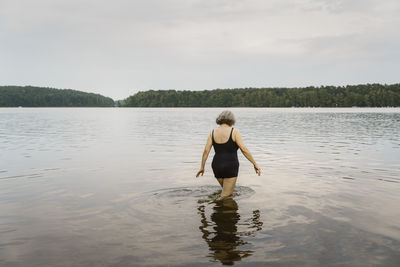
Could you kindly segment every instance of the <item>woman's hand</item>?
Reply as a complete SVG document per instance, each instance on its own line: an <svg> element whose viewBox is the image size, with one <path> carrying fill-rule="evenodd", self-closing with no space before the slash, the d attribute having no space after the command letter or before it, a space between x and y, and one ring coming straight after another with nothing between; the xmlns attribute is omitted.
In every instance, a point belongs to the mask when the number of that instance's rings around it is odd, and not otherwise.
<svg viewBox="0 0 400 267"><path fill-rule="evenodd" d="M261 170L257 164L254 164L254 168L257 175L258 174L259 177L261 174Z"/></svg>
<svg viewBox="0 0 400 267"><path fill-rule="evenodd" d="M199 177L200 175L200 173L202 177L204 173L204 169L201 169L197 172L196 177Z"/></svg>

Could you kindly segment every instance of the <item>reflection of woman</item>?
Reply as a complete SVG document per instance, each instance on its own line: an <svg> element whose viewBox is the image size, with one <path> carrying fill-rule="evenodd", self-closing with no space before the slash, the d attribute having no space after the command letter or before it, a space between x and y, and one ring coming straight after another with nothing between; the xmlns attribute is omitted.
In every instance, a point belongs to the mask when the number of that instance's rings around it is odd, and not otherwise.
<svg viewBox="0 0 400 267"><path fill-rule="evenodd" d="M253 251L247 250L241 250L237 249L238 246L247 244L249 243L242 240L241 235L251 236L256 231L262 230L261 229L262 222L259 221L259 211L253 211L253 216L249 224L249 229L253 230L239 234L237 225L240 219L240 216L238 212L238 205L231 197L218 202L213 208L213 212L211 215L211 222L208 222L205 213L205 207L202 205L198 207L199 213L201 217L201 225L199 228L203 234L203 238L207 243L214 259L218 260L225 265L233 265L235 261L239 261L243 258L250 256Z"/></svg>
<svg viewBox="0 0 400 267"><path fill-rule="evenodd" d="M234 189L238 174L239 164L237 154L237 149L239 148L247 159L252 163L257 174L260 175L261 171L249 151L244 144L240 134L239 130L232 127L235 123L235 119L233 113L229 111L224 111L217 117L216 122L219 126L212 131L208 137L202 158L201 167L196 176L197 177L204 174L205 163L207 159L212 146L214 147L215 153L212 164L212 168L215 176L223 189L217 200L221 200L231 195Z"/></svg>

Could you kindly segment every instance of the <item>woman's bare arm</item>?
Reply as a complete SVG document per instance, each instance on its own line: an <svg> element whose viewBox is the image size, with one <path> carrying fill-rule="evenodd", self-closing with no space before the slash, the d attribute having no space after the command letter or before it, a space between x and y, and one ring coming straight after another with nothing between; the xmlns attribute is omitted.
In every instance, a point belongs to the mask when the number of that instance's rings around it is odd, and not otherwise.
<svg viewBox="0 0 400 267"><path fill-rule="evenodd" d="M234 131L233 136L235 140L234 140L239 147L244 156L254 165L254 168L257 174L260 176L261 172L261 170L255 161L252 155L248 149L245 145L240 134L239 130L235 128Z"/></svg>
<svg viewBox="0 0 400 267"><path fill-rule="evenodd" d="M209 135L203 152L201 166L199 171L197 172L196 177L197 177L201 174L203 177L205 164L212 146L212 141L211 132L210 135Z"/></svg>

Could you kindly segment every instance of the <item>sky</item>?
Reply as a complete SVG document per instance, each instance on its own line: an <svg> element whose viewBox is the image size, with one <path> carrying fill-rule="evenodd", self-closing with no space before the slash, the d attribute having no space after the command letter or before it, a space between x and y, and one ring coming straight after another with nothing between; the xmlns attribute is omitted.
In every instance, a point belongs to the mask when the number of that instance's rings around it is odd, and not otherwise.
<svg viewBox="0 0 400 267"><path fill-rule="evenodd" d="M378 83L400 83L400 0L145 0L141 1L129 0L0 0L0 85L29 85L78 90L103 94L116 100L123 99L139 91L172 89L181 90L207 90L219 88L267 87L292 87Z"/></svg>

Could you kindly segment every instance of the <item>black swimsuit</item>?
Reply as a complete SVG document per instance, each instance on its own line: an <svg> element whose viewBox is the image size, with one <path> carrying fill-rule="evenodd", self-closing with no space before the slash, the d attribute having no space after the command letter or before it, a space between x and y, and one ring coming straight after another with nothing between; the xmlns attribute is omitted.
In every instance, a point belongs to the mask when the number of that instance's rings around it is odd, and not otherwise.
<svg viewBox="0 0 400 267"><path fill-rule="evenodd" d="M232 178L238 176L239 163L237 154L238 146L232 139L233 128L232 128L229 139L226 143L220 144L215 142L214 137L214 129L212 135L212 143L214 148L215 154L212 163L212 167L214 174L216 178Z"/></svg>

